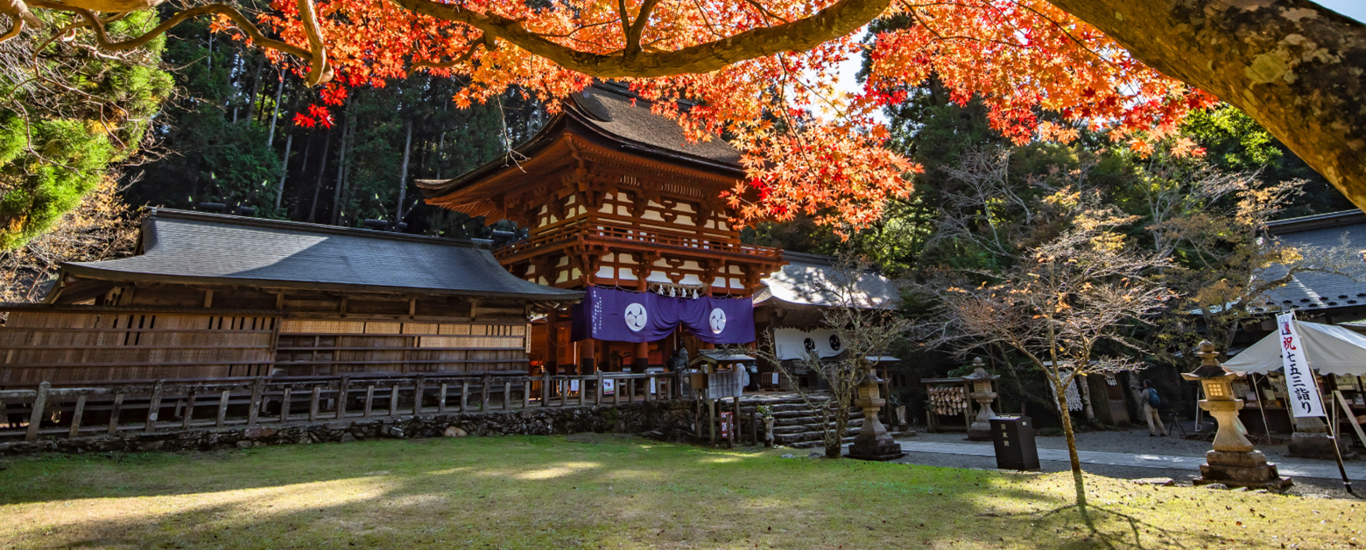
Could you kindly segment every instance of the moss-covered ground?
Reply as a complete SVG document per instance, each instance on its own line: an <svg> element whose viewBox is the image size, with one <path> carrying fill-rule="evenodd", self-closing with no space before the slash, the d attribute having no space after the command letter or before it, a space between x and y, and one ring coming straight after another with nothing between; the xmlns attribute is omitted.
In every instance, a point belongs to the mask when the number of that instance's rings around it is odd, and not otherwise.
<svg viewBox="0 0 1366 550"><path fill-rule="evenodd" d="M0 548L106 547L111 548L637 548L1215 548L1350 547L1362 545L1366 502L1305 498L1183 487L1158 487L1088 475L1092 505L1084 517L1072 504L1070 474L1019 474L836 460L780 457L784 451L709 449L612 436L435 439L274 447L210 453L60 456L9 459L0 473Z"/></svg>

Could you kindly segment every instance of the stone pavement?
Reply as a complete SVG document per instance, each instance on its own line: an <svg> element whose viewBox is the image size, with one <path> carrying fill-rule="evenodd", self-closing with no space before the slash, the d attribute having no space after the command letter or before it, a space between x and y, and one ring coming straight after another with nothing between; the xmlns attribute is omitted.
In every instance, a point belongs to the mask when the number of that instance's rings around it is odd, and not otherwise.
<svg viewBox="0 0 1366 550"><path fill-rule="evenodd" d="M1199 471L1199 465L1205 462L1204 456L1192 457L1120 453L1093 451L1078 451L1078 457L1083 464ZM905 452L945 454L984 457L995 457L994 448L989 442L977 443L947 443L902 439L897 441ZM1273 460L1282 476L1341 480L1335 461ZM1060 449L1049 449L1039 448L1038 453L1041 461L1069 462L1068 451ZM1366 480L1366 466L1348 462L1346 466L1347 476L1354 481Z"/></svg>

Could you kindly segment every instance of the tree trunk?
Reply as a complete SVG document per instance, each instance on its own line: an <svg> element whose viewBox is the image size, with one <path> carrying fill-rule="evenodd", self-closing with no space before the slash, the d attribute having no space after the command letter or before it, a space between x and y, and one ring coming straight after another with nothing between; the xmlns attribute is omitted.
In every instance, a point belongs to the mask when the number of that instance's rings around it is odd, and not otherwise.
<svg viewBox="0 0 1366 550"><path fill-rule="evenodd" d="M1366 208L1366 164L1360 161L1366 150L1366 79L1366 26L1307 0L1206 0L1160 1L1107 0L1048 0L1053 4L1086 21L1124 45L1135 57L1171 77L1190 83L1237 107L1259 122L1359 207Z"/></svg>
<svg viewBox="0 0 1366 550"><path fill-rule="evenodd" d="M316 222L316 215L322 182L325 173L328 149L330 148L330 143L331 131L330 128L325 137L324 147L319 162L318 175L315 184L309 215L307 221L311 223Z"/></svg>
<svg viewBox="0 0 1366 550"><path fill-rule="evenodd" d="M441 180L442 165L444 158L444 137L446 132L441 132L436 152L434 155L436 167L435 179Z"/></svg>
<svg viewBox="0 0 1366 550"><path fill-rule="evenodd" d="M345 182L346 155L353 125L351 120L347 119L345 125L340 146L338 168L336 184L334 190L334 205L331 220L331 225L336 225L340 223L342 206L342 198L344 190Z"/></svg>
<svg viewBox="0 0 1366 550"><path fill-rule="evenodd" d="M215 32L211 26L208 31L208 37L206 49L207 50L206 57L206 72L209 78L212 78L212 66L213 44Z"/></svg>
<svg viewBox="0 0 1366 550"><path fill-rule="evenodd" d="M837 397L833 397L829 400L836 405L833 410L835 426L833 430L833 436L826 438L825 445L825 457L837 459L842 457L843 442L847 429L849 418L849 407L843 403Z"/></svg>
<svg viewBox="0 0 1366 550"><path fill-rule="evenodd" d="M1061 380L1057 380L1054 385L1059 389L1055 392L1058 409L1061 413L1062 422L1069 453L1069 458L1074 481L1078 508L1084 513L1087 505L1083 474L1076 446L1076 442L1065 394L1066 385Z"/></svg>
<svg viewBox="0 0 1366 550"><path fill-rule="evenodd" d="M292 134L287 136L286 145L282 160L282 171L277 190L277 195L275 201L275 207L277 210L281 207L288 171L289 156L292 144Z"/></svg>
<svg viewBox="0 0 1366 550"><path fill-rule="evenodd" d="M257 103L257 99L260 91L261 78L266 61L265 54L258 56L256 67L254 71L251 91L248 97L248 105L246 110L247 120L254 120Z"/></svg>
<svg viewBox="0 0 1366 550"><path fill-rule="evenodd" d="M403 221L403 201L408 200L408 155L413 149L413 120L408 121L408 129L407 136L403 138L403 164L398 173L398 205L394 207L394 231L398 231L398 226L399 222Z"/></svg>
<svg viewBox="0 0 1366 550"><path fill-rule="evenodd" d="M312 145L312 136L305 134L303 138L305 143L305 148L300 165L300 178L305 180L308 176L307 172Z"/></svg>
<svg viewBox="0 0 1366 550"><path fill-rule="evenodd" d="M273 138L275 131L278 118L280 103L282 97L283 83L283 74L281 74L279 81L277 84L277 92L275 98L275 102L272 111L269 128L268 139L268 146L273 145Z"/></svg>

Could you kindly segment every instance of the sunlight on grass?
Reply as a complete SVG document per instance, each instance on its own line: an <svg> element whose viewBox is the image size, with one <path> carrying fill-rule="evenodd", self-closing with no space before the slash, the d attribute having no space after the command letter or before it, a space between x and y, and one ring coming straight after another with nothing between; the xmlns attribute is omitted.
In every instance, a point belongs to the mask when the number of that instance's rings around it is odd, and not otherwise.
<svg viewBox="0 0 1366 550"><path fill-rule="evenodd" d="M556 478L578 473L601 467L601 464L588 462L578 462L574 463L567 463L551 467L515 473L510 477L523 480L543 480Z"/></svg>
<svg viewBox="0 0 1366 550"><path fill-rule="evenodd" d="M716 450L619 438L508 437L397 441L282 447L212 453L42 457L10 460L0 484L0 546L7 548L64 548L74 546L110 548L189 547L238 548L331 547L401 548L428 547L567 548L1090 548L1280 548L1282 543L1316 548L1351 544L1366 508L1357 501L1321 500L1188 488L1159 488L1088 475L1093 505L1085 518L1072 506L1069 474L1016 474L817 459L782 459L782 451Z"/></svg>

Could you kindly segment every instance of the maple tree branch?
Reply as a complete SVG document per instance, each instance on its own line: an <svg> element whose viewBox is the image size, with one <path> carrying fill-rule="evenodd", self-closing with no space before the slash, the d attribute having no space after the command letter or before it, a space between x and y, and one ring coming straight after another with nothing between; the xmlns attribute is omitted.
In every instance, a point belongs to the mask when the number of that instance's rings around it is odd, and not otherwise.
<svg viewBox="0 0 1366 550"><path fill-rule="evenodd" d="M714 36L718 38L724 37L723 35L717 32L710 20L705 9L704 10L697 0L692 0L693 5L697 10L709 32Z"/></svg>
<svg viewBox="0 0 1366 550"><path fill-rule="evenodd" d="M610 25L618 21L616 20L607 20L594 23L581 24L570 31L566 33L562 33L548 34L550 33L541 34L541 36L548 38L564 38L575 39L574 35L584 30L605 25ZM591 43L593 42L584 41L580 40L582 42Z"/></svg>
<svg viewBox="0 0 1366 550"><path fill-rule="evenodd" d="M464 63L470 60L479 48L483 46L488 49L492 49L487 45L487 38L483 41L472 43L466 51L456 58L445 62L425 61L417 61L412 64L413 69L431 68L444 69L450 68Z"/></svg>
<svg viewBox="0 0 1366 550"><path fill-rule="evenodd" d="M758 10L762 15L776 19L785 23L790 23L789 20L780 16L768 9L758 2L754 0L744 0L750 5Z"/></svg>
<svg viewBox="0 0 1366 550"><path fill-rule="evenodd" d="M626 5L625 0L617 0L618 8L618 19L620 23L622 32L624 37L629 37L631 24L630 22L629 15Z"/></svg>
<svg viewBox="0 0 1366 550"><path fill-rule="evenodd" d="M928 21L917 12L912 5L902 1L901 3L907 10L907 14L917 23L938 40L944 41L959 40L996 44L1017 49L1025 49L1024 45L1004 41L995 39L986 39L977 37L956 35L944 35L930 25Z"/></svg>
<svg viewBox="0 0 1366 550"><path fill-rule="evenodd" d="M480 44L475 44L462 54L456 58L445 62L427 61L425 60L412 63L412 69L416 70L425 68L446 69L460 65L471 59Z"/></svg>
<svg viewBox="0 0 1366 550"><path fill-rule="evenodd" d="M308 14L312 14L311 20L304 16L306 29L312 29L308 34L312 52L283 41L268 38L245 16L233 7L225 4L210 4L184 10L176 13L143 35L118 42L113 41L109 36L102 20L89 9L48 0L28 0L32 7L73 13L84 19L85 25L93 29L97 43L103 50L122 51L139 48L183 22L194 17L212 14L227 16L254 42L266 48L277 50L300 58L310 63L308 84L315 85L327 82L331 77L331 69L327 61L311 0L298 0L302 17L306 5Z"/></svg>
<svg viewBox="0 0 1366 550"><path fill-rule="evenodd" d="M753 29L722 39L672 51L601 54L574 50L526 28L520 21L492 14L479 13L433 0L392 0L399 6L410 11L442 20L467 24L568 69L599 78L637 77L647 78L711 72L741 61L763 57L786 51L806 51L822 43L854 32L882 14L892 0L841 0L803 19L776 26Z"/></svg>
<svg viewBox="0 0 1366 550"><path fill-rule="evenodd" d="M644 0L636 17L625 30L625 36L626 40L625 53L626 56L633 56L641 50L640 42L642 34L651 14L658 3L658 0ZM623 12L623 25L626 24L625 20L624 1L626 0L621 0Z"/></svg>

